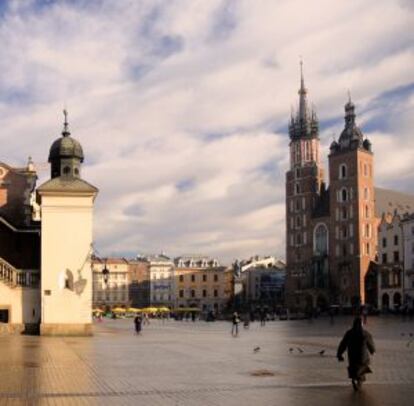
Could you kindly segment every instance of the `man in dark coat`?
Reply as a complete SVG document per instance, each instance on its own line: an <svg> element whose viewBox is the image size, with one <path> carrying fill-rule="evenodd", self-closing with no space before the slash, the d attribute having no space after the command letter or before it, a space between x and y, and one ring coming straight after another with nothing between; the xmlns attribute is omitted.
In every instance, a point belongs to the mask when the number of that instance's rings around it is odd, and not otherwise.
<svg viewBox="0 0 414 406"><path fill-rule="evenodd" d="M343 354L347 349L348 357L348 374L354 388L354 390L358 390L365 379L365 374L372 372L369 366L370 359L369 354L374 354L375 348L371 334L362 328L362 321L360 317L355 317L352 329L348 330L345 334L339 345L337 353L338 361L344 361Z"/></svg>
<svg viewBox="0 0 414 406"><path fill-rule="evenodd" d="M141 316L137 315L134 320L136 334L140 334L141 333L142 325L142 321Z"/></svg>

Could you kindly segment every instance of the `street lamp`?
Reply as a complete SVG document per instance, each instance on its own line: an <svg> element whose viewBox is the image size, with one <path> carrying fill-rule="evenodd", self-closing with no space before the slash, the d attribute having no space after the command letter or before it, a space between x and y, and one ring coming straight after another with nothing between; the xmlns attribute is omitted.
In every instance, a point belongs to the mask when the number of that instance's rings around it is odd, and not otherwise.
<svg viewBox="0 0 414 406"><path fill-rule="evenodd" d="M105 259L104 262L104 268L102 269L102 273L104 284L105 282L105 287L107 287L109 276L109 270L107 268L107 259Z"/></svg>

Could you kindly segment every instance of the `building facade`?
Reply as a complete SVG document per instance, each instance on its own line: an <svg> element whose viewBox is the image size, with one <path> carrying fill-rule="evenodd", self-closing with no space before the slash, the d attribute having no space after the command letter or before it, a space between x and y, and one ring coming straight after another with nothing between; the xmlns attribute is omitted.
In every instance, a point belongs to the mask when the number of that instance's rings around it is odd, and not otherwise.
<svg viewBox="0 0 414 406"><path fill-rule="evenodd" d="M110 258L102 258L94 257L92 261L93 283L93 307L95 308L110 309L116 307L129 307L131 303L130 294L130 281L129 262L124 258L108 257ZM107 272L103 272L105 268Z"/></svg>
<svg viewBox="0 0 414 406"><path fill-rule="evenodd" d="M175 308L181 308L194 307L198 308L204 312L212 311L216 313L220 313L226 310L231 302L232 292L231 280L232 270L228 270L226 267L220 266L218 261L209 257L199 256L193 257L179 257L175 259Z"/></svg>
<svg viewBox="0 0 414 406"><path fill-rule="evenodd" d="M404 215L402 219L403 239L403 246L404 256L403 260L404 272L403 287L404 285L403 295L404 293L403 303L408 305L412 309L414 309L414 213Z"/></svg>
<svg viewBox="0 0 414 406"><path fill-rule="evenodd" d="M174 271L174 260L163 254L158 255L153 255L143 258L148 264L149 268L150 286L150 306L165 306L171 308L173 308L175 302Z"/></svg>
<svg viewBox="0 0 414 406"><path fill-rule="evenodd" d="M143 260L128 260L129 286L129 300L132 307L142 308L150 306L150 265L147 261Z"/></svg>
<svg viewBox="0 0 414 406"><path fill-rule="evenodd" d="M378 299L377 308L385 311L390 309L395 310L400 308L403 302L404 263L403 253L404 249L403 230L400 215L396 214L392 216L388 215L384 215L378 228L378 266L377 270L378 284Z"/></svg>

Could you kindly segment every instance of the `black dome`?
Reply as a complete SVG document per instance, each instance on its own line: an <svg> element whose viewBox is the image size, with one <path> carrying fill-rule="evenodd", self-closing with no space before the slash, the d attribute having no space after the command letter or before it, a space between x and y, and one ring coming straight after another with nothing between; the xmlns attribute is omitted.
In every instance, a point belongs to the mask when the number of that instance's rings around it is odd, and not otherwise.
<svg viewBox="0 0 414 406"><path fill-rule="evenodd" d="M50 149L48 161L50 162L53 160L61 158L78 158L83 163L84 158L83 150L81 144L75 139L69 136L64 136L54 141Z"/></svg>

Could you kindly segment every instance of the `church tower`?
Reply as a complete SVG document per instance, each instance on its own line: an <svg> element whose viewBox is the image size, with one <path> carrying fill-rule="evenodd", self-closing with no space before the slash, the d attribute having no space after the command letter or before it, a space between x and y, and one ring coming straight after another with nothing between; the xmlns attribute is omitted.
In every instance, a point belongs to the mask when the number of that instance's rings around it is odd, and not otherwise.
<svg viewBox="0 0 414 406"><path fill-rule="evenodd" d="M331 219L330 224L330 240L329 244L330 256L330 265L333 283L332 290L337 292L337 300L340 304L357 306L365 303L365 277L371 263L375 259L377 234L375 214L373 171L373 155L370 141L364 137L355 120L355 107L350 97L345 106L345 126L337 142L333 141L330 147L329 163Z"/></svg>
<svg viewBox="0 0 414 406"><path fill-rule="evenodd" d="M290 145L290 167L286 174L286 244L287 278L286 285L288 306L293 307L305 306L303 293L312 283L310 273L309 261L313 253L312 230L311 218L314 209L320 199L321 189L323 189L323 172L320 162L320 147L318 121L315 111L309 109L303 74L302 61L301 64L301 76L299 93L299 105L296 115L292 114L289 126Z"/></svg>
<svg viewBox="0 0 414 406"><path fill-rule="evenodd" d="M81 144L71 137L68 129L67 114L65 110L65 120L62 136L55 141L50 148L49 159L51 166L51 179L40 186L37 190L40 202L41 218L41 319L40 334L45 335L92 335L92 272L91 268L92 238L93 206L98 190L80 177L81 164L84 158Z"/></svg>

